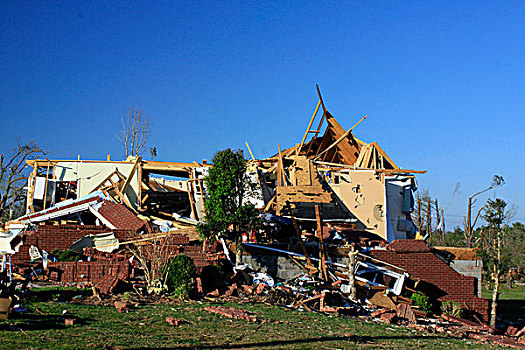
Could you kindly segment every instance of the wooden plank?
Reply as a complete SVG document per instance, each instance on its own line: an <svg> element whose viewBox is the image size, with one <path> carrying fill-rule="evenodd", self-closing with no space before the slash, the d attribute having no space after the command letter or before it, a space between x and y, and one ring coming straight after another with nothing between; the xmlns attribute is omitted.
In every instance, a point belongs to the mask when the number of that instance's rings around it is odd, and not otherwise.
<svg viewBox="0 0 525 350"><path fill-rule="evenodd" d="M47 209L46 208L47 196L47 191L49 176L49 166L47 166L46 177L45 186L44 195L43 206L43 210Z"/></svg>
<svg viewBox="0 0 525 350"><path fill-rule="evenodd" d="M123 194L126 190L128 185L130 184L131 180L135 174L140 163L142 158L139 156L138 156L135 161L132 169L128 175L124 183L120 189L119 189Z"/></svg>
<svg viewBox="0 0 525 350"><path fill-rule="evenodd" d="M285 178L283 183L284 171L284 166L282 156L281 147L279 143L278 148L279 152L278 165L279 163L278 170L278 178L277 185L278 187L285 186L286 186L286 182Z"/></svg>
<svg viewBox="0 0 525 350"><path fill-rule="evenodd" d="M325 281L328 281L328 277L326 268L325 249L324 251L323 237L322 226L320 214L319 205L315 205L315 209L317 224L317 231L319 240L320 248L320 265L319 269L323 272Z"/></svg>
<svg viewBox="0 0 525 350"><path fill-rule="evenodd" d="M313 116L312 116L306 131L303 137L300 145L297 151L297 155L299 154L303 146L307 136L310 131L310 129L315 118L318 112L319 108L321 104L321 100L318 101L318 102L315 110Z"/></svg>
<svg viewBox="0 0 525 350"><path fill-rule="evenodd" d="M318 85L316 83L316 88L318 93L319 99L321 103L324 113L325 112L327 111L325 107L324 102L321 95L320 90Z"/></svg>
<svg viewBox="0 0 525 350"><path fill-rule="evenodd" d="M245 141L245 143L250 154L252 158L252 160L254 160L255 162L255 158L251 150L247 141Z"/></svg>
<svg viewBox="0 0 525 350"><path fill-rule="evenodd" d="M106 182L111 179L112 176L117 175L115 174L119 171L115 170L110 174L102 181L91 191L94 192L103 187Z"/></svg>
<svg viewBox="0 0 525 350"><path fill-rule="evenodd" d="M190 180L189 182L188 180L187 184L189 200L190 200L190 204L192 211L193 217L195 220L199 220L197 218L197 212L195 202L193 196L193 191L192 186ZM191 176L192 176L190 171L190 179L191 181Z"/></svg>

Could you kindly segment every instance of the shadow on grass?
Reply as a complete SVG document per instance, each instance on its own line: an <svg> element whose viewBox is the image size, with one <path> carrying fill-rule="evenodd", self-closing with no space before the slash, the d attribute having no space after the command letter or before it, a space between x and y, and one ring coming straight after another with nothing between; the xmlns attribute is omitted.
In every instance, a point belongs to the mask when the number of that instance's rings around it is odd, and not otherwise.
<svg viewBox="0 0 525 350"><path fill-rule="evenodd" d="M518 320L519 318L524 319L525 317L525 300L508 299L510 300L499 300L497 310L498 313L504 320L514 322Z"/></svg>
<svg viewBox="0 0 525 350"><path fill-rule="evenodd" d="M30 301L39 301L46 302L54 300L54 301L67 302L71 301L74 297L79 295L86 296L92 295L92 291L85 289L61 289L57 288L58 289L30 290L25 297Z"/></svg>
<svg viewBox="0 0 525 350"><path fill-rule="evenodd" d="M21 329L25 331L30 330L51 330L64 329L70 327L65 325L65 318L73 318L77 320L76 325L83 325L89 323L93 319L81 318L69 314L65 316L63 315L40 315L30 313L32 314L12 315L7 321L10 323L4 322L0 322L0 331L17 331Z"/></svg>
<svg viewBox="0 0 525 350"><path fill-rule="evenodd" d="M253 348L276 347L291 345L309 344L321 342L336 341L344 341L356 344L373 344L383 340L401 340L408 339L412 340L419 339L431 340L442 339L450 339L446 336L421 336L407 335L405 336L330 336L306 338L302 339L278 340L265 342L249 343L230 343L219 345L180 345L176 347L167 347L163 348L155 347L157 349L162 349L166 350L171 349L179 349L183 348L194 349L238 349ZM135 350L150 349L146 347L139 347L137 348L131 348Z"/></svg>

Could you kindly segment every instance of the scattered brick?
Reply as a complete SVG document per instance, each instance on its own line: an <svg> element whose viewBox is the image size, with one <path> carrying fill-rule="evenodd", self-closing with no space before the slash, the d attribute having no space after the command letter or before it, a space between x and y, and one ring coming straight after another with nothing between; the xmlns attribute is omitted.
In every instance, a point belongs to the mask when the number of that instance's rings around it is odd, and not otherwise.
<svg viewBox="0 0 525 350"><path fill-rule="evenodd" d="M118 312L120 313L129 311L130 304L127 302L119 301L115 301L114 304L115 307Z"/></svg>
<svg viewBox="0 0 525 350"><path fill-rule="evenodd" d="M389 311L389 312L384 313L380 315L380 319L388 323L395 324L396 322L396 314L393 312Z"/></svg>
<svg viewBox="0 0 525 350"><path fill-rule="evenodd" d="M71 318L66 318L65 321L65 325L71 326L76 324L77 323L77 319Z"/></svg>
<svg viewBox="0 0 525 350"><path fill-rule="evenodd" d="M167 317L166 318L166 322L171 325L178 326L184 323L186 323L186 321L181 319L174 318L174 317L169 316Z"/></svg>
<svg viewBox="0 0 525 350"><path fill-rule="evenodd" d="M221 294L220 293L218 289L215 289L214 291L207 293L207 295L205 296L212 297L217 297Z"/></svg>
<svg viewBox="0 0 525 350"><path fill-rule="evenodd" d="M212 306L210 307L205 307L204 310L227 317L231 319L249 321L253 322L257 322L257 317L251 314L246 310L239 310L232 307Z"/></svg>

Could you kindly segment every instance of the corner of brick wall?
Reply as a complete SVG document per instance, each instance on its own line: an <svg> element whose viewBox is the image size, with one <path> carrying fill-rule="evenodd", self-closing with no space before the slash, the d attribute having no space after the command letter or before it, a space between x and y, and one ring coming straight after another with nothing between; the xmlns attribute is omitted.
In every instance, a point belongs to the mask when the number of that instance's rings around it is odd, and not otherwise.
<svg viewBox="0 0 525 350"><path fill-rule="evenodd" d="M399 267L407 271L411 277L418 278L435 287L445 295L437 295L438 301L444 301L453 300L465 305L481 315L484 321L488 322L488 314L489 302L485 299L476 297L476 281L474 277L461 275L430 252L408 253L398 253L386 250L372 250L370 252L373 257Z"/></svg>

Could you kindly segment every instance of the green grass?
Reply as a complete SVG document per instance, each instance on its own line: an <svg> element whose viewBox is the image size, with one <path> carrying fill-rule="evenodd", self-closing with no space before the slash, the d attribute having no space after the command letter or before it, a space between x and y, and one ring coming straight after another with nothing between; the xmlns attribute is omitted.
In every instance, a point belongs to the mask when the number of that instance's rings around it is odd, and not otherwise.
<svg viewBox="0 0 525 350"><path fill-rule="evenodd" d="M179 304L160 304L140 306L120 315L113 307L81 305L64 302L82 291L70 290L45 289L36 291L22 303L30 312L0 322L1 349L122 349L167 348L228 349L410 349L494 349L495 347L439 334L422 334L407 327L368 322L358 318L334 317L318 313L294 310L263 304L244 304L228 303L224 305L250 310L265 322L232 321L224 317L206 312L203 307L217 304L209 302L187 302ZM189 322L177 327L168 324L164 319L168 316L184 319ZM65 326L63 318L75 316L81 321L78 325ZM63 310L69 310L65 317L61 314Z"/></svg>
<svg viewBox="0 0 525 350"><path fill-rule="evenodd" d="M511 289L507 288L506 284L502 284L500 287L500 293L497 310L498 314L502 316L502 318L508 321L515 322L521 319L521 322L525 321L525 285L515 286ZM482 291L482 296L490 301L492 300L492 290L487 290L484 287Z"/></svg>

